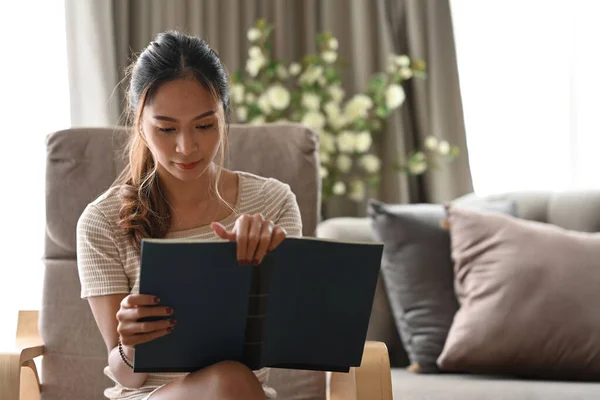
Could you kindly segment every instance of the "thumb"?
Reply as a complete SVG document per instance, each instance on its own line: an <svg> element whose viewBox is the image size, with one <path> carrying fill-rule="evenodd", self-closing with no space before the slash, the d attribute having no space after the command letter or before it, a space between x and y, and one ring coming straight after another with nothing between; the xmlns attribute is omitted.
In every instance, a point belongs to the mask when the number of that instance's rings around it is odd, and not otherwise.
<svg viewBox="0 0 600 400"><path fill-rule="evenodd" d="M211 227L214 231L220 238L232 241L235 241L236 237L235 233L227 231L227 230L223 225L218 222L212 222Z"/></svg>

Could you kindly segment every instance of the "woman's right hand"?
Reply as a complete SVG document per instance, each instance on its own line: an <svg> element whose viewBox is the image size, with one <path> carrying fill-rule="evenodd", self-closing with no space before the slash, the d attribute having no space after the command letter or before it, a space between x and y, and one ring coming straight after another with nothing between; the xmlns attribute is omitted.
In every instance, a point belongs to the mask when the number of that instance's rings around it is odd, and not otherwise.
<svg viewBox="0 0 600 400"><path fill-rule="evenodd" d="M150 341L162 336L166 335L171 332L176 321L172 319L163 319L156 321L148 321L138 322L139 319L150 317L165 317L170 315L174 312L170 307L158 306L159 300L156 296L141 294L130 294L123 299L120 305L120 308L116 315L118 323L117 329L122 345L132 348L137 344Z"/></svg>

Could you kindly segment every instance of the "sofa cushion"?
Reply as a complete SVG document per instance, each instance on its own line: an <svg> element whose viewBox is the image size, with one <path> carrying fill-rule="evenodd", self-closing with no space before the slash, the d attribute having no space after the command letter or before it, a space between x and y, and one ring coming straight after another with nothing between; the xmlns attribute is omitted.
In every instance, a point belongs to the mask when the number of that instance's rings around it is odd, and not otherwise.
<svg viewBox="0 0 600 400"><path fill-rule="evenodd" d="M441 226L441 222L446 218L443 205L427 204L393 205L371 200L368 206L368 213L371 219L372 229L375 239L384 243L381 271L396 323L412 365L411 369L420 372L438 372L436 361L441 352L454 315L458 308L458 304L454 291L452 262L450 256L450 241L448 231ZM512 201L489 202L481 200L468 205L472 208L495 210L499 212L515 214L516 210Z"/></svg>
<svg viewBox="0 0 600 400"><path fill-rule="evenodd" d="M600 302L600 233L585 233L568 230L549 224L519 219L507 216L449 206L448 210L453 258L455 262L455 287L461 306L454 319L445 346L437 364L444 370L483 373L507 373L531 377L600 380L600 315L597 306Z"/></svg>
<svg viewBox="0 0 600 400"><path fill-rule="evenodd" d="M414 374L402 369L392 369L392 382L394 399L407 400L542 400L595 400L600 398L600 383L527 380L517 379L503 376L448 374Z"/></svg>

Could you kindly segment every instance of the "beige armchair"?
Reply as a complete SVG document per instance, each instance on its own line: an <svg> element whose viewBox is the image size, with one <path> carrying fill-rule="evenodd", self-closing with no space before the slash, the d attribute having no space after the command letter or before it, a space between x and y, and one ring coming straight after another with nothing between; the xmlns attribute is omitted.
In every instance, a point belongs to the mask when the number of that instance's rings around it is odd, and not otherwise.
<svg viewBox="0 0 600 400"><path fill-rule="evenodd" d="M106 351L87 302L79 297L80 286L77 273L75 243L75 225L85 206L107 188L124 166L121 150L127 134L123 128L107 129L73 129L57 132L48 136L47 146L46 227L45 271L41 311L20 311L15 348L0 347L0 400L48 400L103 399L103 390L112 384L102 373L106 362ZM277 178L289 184L297 197L303 220L303 234L314 237L319 216L320 188L317 137L314 132L299 125L272 125L259 126L231 125L229 137L229 168ZM361 367L354 368L348 373L331 373L329 381L326 373L317 371L272 370L269 384L278 390L280 399L351 400L392 400L390 365L387 348L382 342L366 341ZM33 359L42 355L41 381Z"/></svg>

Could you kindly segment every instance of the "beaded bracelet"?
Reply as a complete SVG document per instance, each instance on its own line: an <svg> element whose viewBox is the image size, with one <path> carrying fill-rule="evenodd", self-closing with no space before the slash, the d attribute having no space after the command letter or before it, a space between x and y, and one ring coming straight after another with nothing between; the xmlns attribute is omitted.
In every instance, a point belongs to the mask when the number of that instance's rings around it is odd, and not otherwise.
<svg viewBox="0 0 600 400"><path fill-rule="evenodd" d="M133 365L129 362L124 352L123 348L120 337L118 340L118 347L120 355L122 360L129 368L133 370L134 369Z"/></svg>

